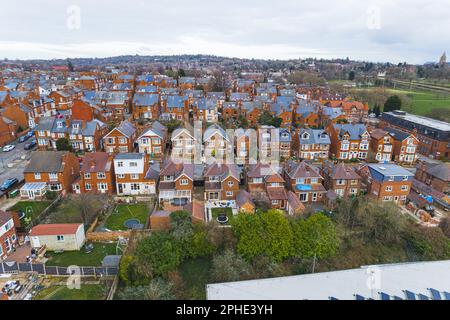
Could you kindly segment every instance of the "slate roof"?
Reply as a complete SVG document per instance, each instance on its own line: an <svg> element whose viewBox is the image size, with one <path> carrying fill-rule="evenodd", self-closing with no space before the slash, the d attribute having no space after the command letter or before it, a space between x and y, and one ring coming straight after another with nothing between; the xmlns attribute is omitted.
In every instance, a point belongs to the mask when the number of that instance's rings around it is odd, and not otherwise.
<svg viewBox="0 0 450 320"><path fill-rule="evenodd" d="M83 159L83 164L80 170L81 173L87 173L108 172L111 170L111 165L112 161L109 160L109 155L105 152L90 152L85 155Z"/></svg>
<svg viewBox="0 0 450 320"><path fill-rule="evenodd" d="M221 181L223 181L226 177L231 176L235 178L237 180L239 180L239 176L236 165L232 164L220 164L215 163L208 165L205 169L204 177L205 176L206 177L219 176Z"/></svg>
<svg viewBox="0 0 450 320"><path fill-rule="evenodd" d="M26 168L24 169L24 173L42 173L40 172L49 173L55 173L62 172L64 167L63 163L64 157L69 152L65 151L35 151L31 153L30 161Z"/></svg>
<svg viewBox="0 0 450 320"><path fill-rule="evenodd" d="M12 217L11 213L0 210L0 227L7 223L8 221L12 219Z"/></svg>
<svg viewBox="0 0 450 320"><path fill-rule="evenodd" d="M360 140L363 133L367 131L366 126L363 124L334 124L334 128L338 133L338 139L342 141L342 136L347 132L348 132L350 136L350 140Z"/></svg>
<svg viewBox="0 0 450 320"><path fill-rule="evenodd" d="M331 170L329 170L330 168L329 167L325 167L324 169L328 174L331 179L355 180L361 179L361 178L355 171L352 167L348 166L341 162L342 163L336 164L338 165L331 166Z"/></svg>
<svg viewBox="0 0 450 320"><path fill-rule="evenodd" d="M204 140L205 141L209 140L214 134L219 133L223 138L224 139L229 141L229 138L226 132L223 128L216 124L213 124L206 129L203 136Z"/></svg>
<svg viewBox="0 0 450 320"><path fill-rule="evenodd" d="M129 121L125 120L121 122L121 123L118 127L114 128L118 130L127 137L130 138L136 131L136 129Z"/></svg>
<svg viewBox="0 0 450 320"><path fill-rule="evenodd" d="M450 180L450 163L441 163L443 164L431 165L427 166L426 172L435 177L441 180L449 182Z"/></svg>
<svg viewBox="0 0 450 320"><path fill-rule="evenodd" d="M322 178L322 177L319 173L316 167L313 166L308 164L304 161L300 162L301 163L297 162L290 160L286 163L285 168L285 170L288 175L291 179L304 178Z"/></svg>
<svg viewBox="0 0 450 320"><path fill-rule="evenodd" d="M393 140L402 141L408 138L412 134L398 130L392 128L388 128L388 127L384 129L386 131L395 139Z"/></svg>
<svg viewBox="0 0 450 320"><path fill-rule="evenodd" d="M331 141L329 136L324 130L320 129L302 128L299 133L298 137L300 145L301 144L323 144L327 145L331 144ZM304 134L308 134L308 138L306 139L303 138Z"/></svg>
<svg viewBox="0 0 450 320"><path fill-rule="evenodd" d="M134 96L133 100L133 104L139 106L152 106L159 103L159 96L158 94L148 93L136 93Z"/></svg>

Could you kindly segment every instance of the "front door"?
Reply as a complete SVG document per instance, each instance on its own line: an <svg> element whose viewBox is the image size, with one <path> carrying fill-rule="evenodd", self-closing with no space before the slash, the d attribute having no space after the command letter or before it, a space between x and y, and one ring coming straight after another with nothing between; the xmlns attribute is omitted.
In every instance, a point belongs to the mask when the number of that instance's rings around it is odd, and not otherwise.
<svg viewBox="0 0 450 320"><path fill-rule="evenodd" d="M315 202L317 201L317 193L312 193L312 201Z"/></svg>
<svg viewBox="0 0 450 320"><path fill-rule="evenodd" d="M118 184L118 193L121 194L123 193L123 188L122 184Z"/></svg>

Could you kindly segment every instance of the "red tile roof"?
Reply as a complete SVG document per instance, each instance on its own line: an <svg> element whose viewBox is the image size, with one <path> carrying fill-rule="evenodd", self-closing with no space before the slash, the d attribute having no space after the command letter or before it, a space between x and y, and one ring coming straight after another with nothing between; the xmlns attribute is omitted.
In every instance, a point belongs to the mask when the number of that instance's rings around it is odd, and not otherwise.
<svg viewBox="0 0 450 320"><path fill-rule="evenodd" d="M82 226L82 224L41 224L32 228L29 234L31 236L37 236L58 235L66 235L75 234L80 226Z"/></svg>

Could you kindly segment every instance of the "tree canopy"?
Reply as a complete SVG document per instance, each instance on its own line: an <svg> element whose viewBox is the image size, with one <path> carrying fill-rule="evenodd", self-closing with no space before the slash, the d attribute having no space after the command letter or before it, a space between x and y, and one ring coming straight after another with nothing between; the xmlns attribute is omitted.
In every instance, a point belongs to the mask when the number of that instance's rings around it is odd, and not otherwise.
<svg viewBox="0 0 450 320"><path fill-rule="evenodd" d="M400 110L402 105L402 101L400 97L397 95L393 95L388 98L384 104L384 110L382 111L387 112L396 110Z"/></svg>

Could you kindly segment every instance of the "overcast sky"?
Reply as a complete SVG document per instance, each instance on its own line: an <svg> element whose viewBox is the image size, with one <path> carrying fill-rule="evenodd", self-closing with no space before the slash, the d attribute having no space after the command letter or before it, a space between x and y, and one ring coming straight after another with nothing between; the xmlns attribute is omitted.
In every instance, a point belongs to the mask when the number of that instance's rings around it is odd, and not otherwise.
<svg viewBox="0 0 450 320"><path fill-rule="evenodd" d="M344 57L361 60L420 63L438 60L442 52L450 49L450 0L444 0L277 0L174 0L168 1L146 0L2 0L0 24L0 57L27 59L38 58L101 57L128 54L152 55L157 54L210 54L234 57L282 59L305 57L331 58Z"/></svg>

